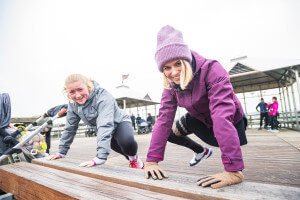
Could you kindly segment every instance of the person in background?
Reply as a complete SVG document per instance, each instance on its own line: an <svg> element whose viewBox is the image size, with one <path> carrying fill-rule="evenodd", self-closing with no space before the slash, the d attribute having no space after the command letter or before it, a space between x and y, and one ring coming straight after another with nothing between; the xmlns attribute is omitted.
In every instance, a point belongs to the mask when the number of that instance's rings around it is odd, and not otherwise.
<svg viewBox="0 0 300 200"><path fill-rule="evenodd" d="M80 120L81 120L86 124L97 128L97 153L96 157L89 161L81 163L79 167L90 167L96 165L101 165L105 163L109 154L111 149L125 156L130 162L129 167L133 168L142 169L144 168L144 164L137 155L138 145L134 138L134 132L131 125L130 116L123 112L118 106L112 95L104 89L95 81L80 74L71 74L66 78L64 89L69 99L66 124L60 140L59 149L59 153L53 155L48 157L47 160L52 160L65 157L75 137Z"/></svg>
<svg viewBox="0 0 300 200"><path fill-rule="evenodd" d="M15 131L15 127L10 123L11 117L11 104L10 95L7 93L0 93L0 156L9 148L8 144L6 144L3 140L5 137L6 136L1 134L1 129L4 131L8 132L10 134L14 132ZM3 162L4 164L4 161Z"/></svg>
<svg viewBox="0 0 300 200"><path fill-rule="evenodd" d="M278 119L277 119L279 115L278 108L278 106L277 97L273 96L275 97L272 97L272 102L274 103L270 103L265 107L269 108L270 112L269 115L270 113L270 119L271 129L267 130L273 132L279 132L278 127Z"/></svg>
<svg viewBox="0 0 300 200"><path fill-rule="evenodd" d="M44 135L47 146L46 153L49 154L50 154L51 140L51 133L52 127L49 126L45 128L41 131L42 136L43 135Z"/></svg>
<svg viewBox="0 0 300 200"><path fill-rule="evenodd" d="M135 121L136 119L133 113L132 113L131 117L129 118L131 118L132 126L134 129L135 130L136 130L135 125L136 124Z"/></svg>
<svg viewBox="0 0 300 200"><path fill-rule="evenodd" d="M147 120L147 122L149 130L152 130L152 124L153 120L152 122L153 119L150 113L148 113Z"/></svg>
<svg viewBox="0 0 300 200"><path fill-rule="evenodd" d="M268 124L268 110L266 106L267 106L267 103L265 103L263 98L261 98L261 102L256 106L256 109L259 113L260 111L260 126L259 130L263 129L262 128L262 122L264 118L265 125L264 128L267 129L269 128L267 128ZM258 111L258 106L261 109L259 110Z"/></svg>
<svg viewBox="0 0 300 200"><path fill-rule="evenodd" d="M246 121L241 104L235 94L227 72L217 61L204 58L194 51L190 50L187 45L183 42L182 33L170 26L165 26L159 32L157 36L157 48L155 56L159 71L161 72L164 79L164 88L161 99L161 103L159 111L159 116L154 126L150 145L144 170L146 178L161 179L168 176L157 163L164 160L164 152L168 141L188 148L194 151L194 157L190 162L190 166L194 166L200 162L203 158L208 158L212 152L210 148L201 145L190 139L187 135L194 133L198 137L207 144L220 148L222 154L221 157L225 170L224 172L200 178L197 182L198 186L207 187L218 188L242 182L243 178L244 163L240 146L248 143L245 135ZM178 106L186 108L188 113L184 115L172 125L174 121L176 111Z"/></svg>
<svg viewBox="0 0 300 200"><path fill-rule="evenodd" d="M137 126L139 126L141 122L141 118L139 114L137 114L136 121Z"/></svg>

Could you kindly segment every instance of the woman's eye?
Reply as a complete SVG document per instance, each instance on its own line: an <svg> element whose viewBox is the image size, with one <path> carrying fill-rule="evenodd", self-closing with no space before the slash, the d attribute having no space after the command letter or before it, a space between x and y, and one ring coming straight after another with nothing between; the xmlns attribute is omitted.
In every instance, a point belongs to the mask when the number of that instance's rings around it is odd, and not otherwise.
<svg viewBox="0 0 300 200"><path fill-rule="evenodd" d="M69 91L69 94L74 94L74 91Z"/></svg>
<svg viewBox="0 0 300 200"><path fill-rule="evenodd" d="M169 67L164 67L164 70L169 70L171 68Z"/></svg>
<svg viewBox="0 0 300 200"><path fill-rule="evenodd" d="M81 92L82 90L83 89L79 89L77 90Z"/></svg>
<svg viewBox="0 0 300 200"><path fill-rule="evenodd" d="M181 62L179 61L177 62L176 62L175 66L181 66Z"/></svg>

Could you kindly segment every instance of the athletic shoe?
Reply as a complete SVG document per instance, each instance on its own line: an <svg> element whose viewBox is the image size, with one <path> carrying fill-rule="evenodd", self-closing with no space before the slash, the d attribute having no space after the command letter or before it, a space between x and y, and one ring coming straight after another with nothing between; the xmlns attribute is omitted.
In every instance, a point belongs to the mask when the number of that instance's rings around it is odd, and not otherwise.
<svg viewBox="0 0 300 200"><path fill-rule="evenodd" d="M264 127L264 129L268 130L268 127Z"/></svg>
<svg viewBox="0 0 300 200"><path fill-rule="evenodd" d="M262 130L261 126L258 130Z"/></svg>
<svg viewBox="0 0 300 200"><path fill-rule="evenodd" d="M271 132L279 132L279 130L275 129Z"/></svg>
<svg viewBox="0 0 300 200"><path fill-rule="evenodd" d="M209 147L204 147L204 151L201 153L194 153L193 159L190 162L190 166L194 166L198 164L203 158L207 158L205 159L209 158L212 154L212 149L208 148Z"/></svg>
<svg viewBox="0 0 300 200"><path fill-rule="evenodd" d="M272 132L274 130L272 129L268 129L268 131Z"/></svg>
<svg viewBox="0 0 300 200"><path fill-rule="evenodd" d="M144 169L144 164L143 162L143 167L141 168L138 163L138 160L136 159L132 160L134 161L130 161L129 167L132 168L140 169Z"/></svg>

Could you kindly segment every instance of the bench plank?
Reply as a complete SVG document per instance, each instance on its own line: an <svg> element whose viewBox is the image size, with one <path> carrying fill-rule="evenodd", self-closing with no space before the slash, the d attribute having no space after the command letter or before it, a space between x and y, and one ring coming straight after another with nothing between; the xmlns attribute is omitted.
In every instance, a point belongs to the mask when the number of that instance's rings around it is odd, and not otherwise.
<svg viewBox="0 0 300 200"><path fill-rule="evenodd" d="M127 167L111 166L106 164L89 168L83 168L78 166L81 161L69 158L60 159L51 161L47 161L42 158L32 161L35 163L55 168L62 170L69 171L98 179L122 184L143 189L186 198L191 199L266 199L264 198L273 199L299 199L300 189L295 187L291 187L258 183L256 182L243 182L243 183L219 189L203 188L196 185L197 176L186 174L185 175L177 173L169 173L169 178L161 181L157 180L147 179L144 178L144 172L141 170L132 169Z"/></svg>
<svg viewBox="0 0 300 200"><path fill-rule="evenodd" d="M0 187L3 191L13 193L16 199L90 199L170 199L184 199L176 197L144 190L127 186L105 181L63 171L39 165L22 162L10 165L0 166Z"/></svg>

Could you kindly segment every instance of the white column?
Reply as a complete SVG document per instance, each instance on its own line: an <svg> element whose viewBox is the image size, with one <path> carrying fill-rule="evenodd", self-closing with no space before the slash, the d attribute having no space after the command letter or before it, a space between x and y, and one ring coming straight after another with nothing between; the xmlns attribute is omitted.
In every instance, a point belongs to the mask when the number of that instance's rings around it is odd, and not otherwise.
<svg viewBox="0 0 300 200"><path fill-rule="evenodd" d="M299 71L297 70L292 70L294 73L296 78L296 82L298 93L299 103L300 101L300 84L299 75Z"/></svg>
<svg viewBox="0 0 300 200"><path fill-rule="evenodd" d="M146 120L148 115L147 102L146 104L146 108L145 106L146 110L146 118L145 118Z"/></svg>
<svg viewBox="0 0 300 200"><path fill-rule="evenodd" d="M294 105L294 111L296 119L296 127L299 128L299 121L298 116L296 103L295 98L293 87L293 83L292 78L290 73L290 82L291 86L290 84L292 95L292 97Z"/></svg>
<svg viewBox="0 0 300 200"><path fill-rule="evenodd" d="M287 80L285 83L285 87L286 89L288 102L289 110L290 114L291 122L293 121L292 111L291 106L289 94L287 84ZM293 125L292 126L293 128Z"/></svg>
<svg viewBox="0 0 300 200"><path fill-rule="evenodd" d="M244 101L245 111L246 115L248 115L247 112L246 104L246 100L244 90L244 86L243 89L243 93Z"/></svg>
<svg viewBox="0 0 300 200"><path fill-rule="evenodd" d="M126 101L127 100L123 99L123 109L125 112L126 108Z"/></svg>
<svg viewBox="0 0 300 200"><path fill-rule="evenodd" d="M282 118L285 119L286 117L284 114L284 109L283 105L281 92L280 88L280 84L278 81L278 86L280 98L281 107L282 111ZM284 123L284 126L286 126L286 123Z"/></svg>
<svg viewBox="0 0 300 200"><path fill-rule="evenodd" d="M284 89L283 85L281 88L282 90L283 97L285 109L285 117L287 122L290 121L289 120L288 113L287 109L286 100ZM288 127L289 127L289 123L287 123L287 126Z"/></svg>

